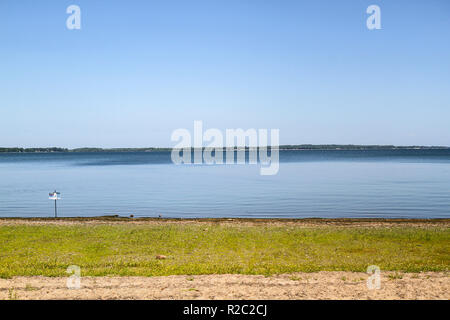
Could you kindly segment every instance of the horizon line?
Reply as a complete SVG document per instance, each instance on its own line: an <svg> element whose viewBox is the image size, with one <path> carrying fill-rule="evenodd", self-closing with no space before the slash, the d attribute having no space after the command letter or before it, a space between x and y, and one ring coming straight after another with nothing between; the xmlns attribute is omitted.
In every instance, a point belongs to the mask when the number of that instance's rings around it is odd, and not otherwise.
<svg viewBox="0 0 450 320"><path fill-rule="evenodd" d="M450 149L450 146L436 145L397 145L375 144L283 144L285 145L273 146L269 145L265 146L236 146L228 147L226 146L214 148L217 149L225 149L230 148L239 149L246 148L244 149L265 148L277 148L281 150L291 150L308 149L315 150L327 148L340 149L344 148L349 149L355 148L362 149L422 149ZM14 147L0 147L0 152L10 152L39 151L67 152L80 151L92 152L99 151L97 152L106 151L129 151L162 150L166 151L173 150L181 150L184 148L164 147L83 147L71 148L50 146L52 147L20 147L16 146ZM204 146L200 149L211 148L215 147ZM185 147L192 149L199 149L201 148Z"/></svg>

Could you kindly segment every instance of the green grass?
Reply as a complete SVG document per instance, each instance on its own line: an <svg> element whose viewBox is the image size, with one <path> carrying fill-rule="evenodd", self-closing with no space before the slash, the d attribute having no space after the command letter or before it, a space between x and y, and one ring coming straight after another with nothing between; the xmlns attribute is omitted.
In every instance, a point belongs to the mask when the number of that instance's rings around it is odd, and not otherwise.
<svg viewBox="0 0 450 320"><path fill-rule="evenodd" d="M393 274L389 274L388 277L390 280L402 279L403 277L404 276L396 272Z"/></svg>
<svg viewBox="0 0 450 320"><path fill-rule="evenodd" d="M8 300L17 300L17 294L15 290L15 288L9 288L8 291Z"/></svg>
<svg viewBox="0 0 450 320"><path fill-rule="evenodd" d="M228 225L195 223L191 224L137 225L124 223L113 225L12 225L0 226L0 277L44 275L49 276L68 276L66 270L69 265L80 265L82 276L104 276L108 275L131 276L143 276L221 274L229 273L270 275L282 273L324 271L365 271L368 265L377 265L383 270L410 272L429 271L448 271L450 263L450 232L448 227L414 227L401 225L392 227L301 227L293 225L277 226L269 224L251 225L233 224ZM157 260L155 255L166 255L167 259Z"/></svg>

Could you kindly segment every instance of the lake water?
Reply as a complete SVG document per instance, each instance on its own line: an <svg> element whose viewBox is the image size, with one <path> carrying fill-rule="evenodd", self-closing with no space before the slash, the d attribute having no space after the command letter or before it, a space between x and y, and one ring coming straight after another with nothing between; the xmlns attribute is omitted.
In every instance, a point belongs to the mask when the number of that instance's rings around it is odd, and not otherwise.
<svg viewBox="0 0 450 320"><path fill-rule="evenodd" d="M54 202L48 199L48 193L55 189L61 192L62 199L58 202L58 217L116 215L142 217L154 217L160 215L164 217L253 217L286 218L321 217L325 218L350 217L419 218L450 218L450 150L393 150L351 151L337 150L333 151L280 151L280 172L273 176L260 176L258 165L172 165L169 152L133 153L60 153L0 154L0 217L50 217L54 215Z"/></svg>

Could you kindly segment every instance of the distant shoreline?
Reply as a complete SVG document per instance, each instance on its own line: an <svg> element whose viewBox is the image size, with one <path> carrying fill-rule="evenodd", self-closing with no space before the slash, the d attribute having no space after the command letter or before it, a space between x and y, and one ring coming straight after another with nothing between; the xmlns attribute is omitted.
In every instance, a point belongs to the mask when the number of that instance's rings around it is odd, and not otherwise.
<svg viewBox="0 0 450 320"><path fill-rule="evenodd" d="M450 150L450 147L446 146L405 146L383 145L338 145L334 144L324 145L319 145L305 144L303 145L280 145L277 149L281 151L357 151L380 150ZM13 147L0 147L0 153L95 153L118 152L171 152L175 148L158 148L154 147L142 148L104 148L88 147L71 149L67 148L53 147L27 148ZM233 150L243 150L243 148L234 147ZM255 148L246 147L245 151L250 149L254 150ZM223 148L224 151L227 148Z"/></svg>

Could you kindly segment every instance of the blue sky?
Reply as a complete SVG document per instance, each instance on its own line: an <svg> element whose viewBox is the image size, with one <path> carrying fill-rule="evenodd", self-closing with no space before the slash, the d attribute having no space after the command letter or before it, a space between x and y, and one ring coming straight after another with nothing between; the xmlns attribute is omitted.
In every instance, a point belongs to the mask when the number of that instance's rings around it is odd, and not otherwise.
<svg viewBox="0 0 450 320"><path fill-rule="evenodd" d="M450 145L450 2L445 0L417 1L356 1L221 0L147 1L25 1L1 0L0 8L0 146L122 147L173 146L169 136L177 128L193 129L193 120L203 120L205 128L279 128L281 144L328 143L419 145ZM375 3L381 7L381 30L368 30L366 7ZM81 30L68 30L66 9L71 3L81 7Z"/></svg>

